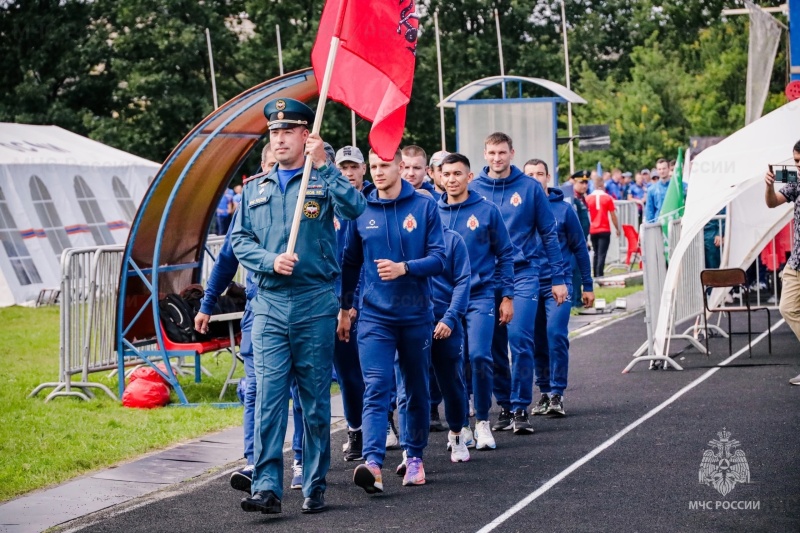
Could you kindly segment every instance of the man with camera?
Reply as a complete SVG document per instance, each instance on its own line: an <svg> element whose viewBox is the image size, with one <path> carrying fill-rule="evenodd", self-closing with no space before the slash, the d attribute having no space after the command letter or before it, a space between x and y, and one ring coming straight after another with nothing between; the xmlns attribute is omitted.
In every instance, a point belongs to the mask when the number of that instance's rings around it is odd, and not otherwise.
<svg viewBox="0 0 800 533"><path fill-rule="evenodd" d="M783 286L779 309L786 322L800 341L800 199L800 186L795 176L793 181L787 168L781 172L781 179L789 182L776 193L774 187L776 180L776 175L771 166L765 177L766 188L765 199L768 208L774 208L788 202L794 202L794 241L791 255L782 273ZM800 170L800 140L793 147L793 157L795 166ZM800 385L800 374L789 381L793 385Z"/></svg>

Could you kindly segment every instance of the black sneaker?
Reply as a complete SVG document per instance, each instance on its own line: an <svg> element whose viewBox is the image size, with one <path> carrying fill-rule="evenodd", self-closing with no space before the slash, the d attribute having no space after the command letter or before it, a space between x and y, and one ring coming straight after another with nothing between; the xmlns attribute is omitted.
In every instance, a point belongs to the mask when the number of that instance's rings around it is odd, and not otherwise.
<svg viewBox="0 0 800 533"><path fill-rule="evenodd" d="M543 392L540 399L537 403L533 408L531 414L535 416L536 415L544 415L547 411L550 405L550 401L549 394Z"/></svg>
<svg viewBox="0 0 800 533"><path fill-rule="evenodd" d="M231 487L237 490L243 491L249 494L251 493L252 480L254 469L254 465L247 465L246 467L240 470L233 472L230 479L230 483Z"/></svg>
<svg viewBox="0 0 800 533"><path fill-rule="evenodd" d="M362 452L363 448L363 435L361 430L356 431L348 431L348 439L347 450L344 454L344 461L359 461L363 460Z"/></svg>
<svg viewBox="0 0 800 533"><path fill-rule="evenodd" d="M432 405L430 413L430 423L429 432L442 432L447 429L443 424L440 419L438 407Z"/></svg>
<svg viewBox="0 0 800 533"><path fill-rule="evenodd" d="M558 394L553 394L550 399L550 405L547 411L547 415L552 415L560 417L566 415L563 404L562 396Z"/></svg>
<svg viewBox="0 0 800 533"><path fill-rule="evenodd" d="M511 430L513 423L513 415L509 409L501 408L498 420L492 427L492 431L502 431Z"/></svg>
<svg viewBox="0 0 800 533"><path fill-rule="evenodd" d="M534 430L529 420L529 416L526 410L522 409L515 410L513 421L513 433L516 435L523 435L532 434Z"/></svg>
<svg viewBox="0 0 800 533"><path fill-rule="evenodd" d="M654 360L650 362L649 366L649 370L660 370L662 367L662 361L660 360Z"/></svg>

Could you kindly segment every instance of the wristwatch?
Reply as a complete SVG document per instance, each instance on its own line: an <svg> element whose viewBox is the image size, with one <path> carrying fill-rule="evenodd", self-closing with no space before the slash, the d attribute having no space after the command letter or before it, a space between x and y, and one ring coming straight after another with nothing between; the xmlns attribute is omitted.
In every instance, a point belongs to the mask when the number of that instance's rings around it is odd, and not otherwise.
<svg viewBox="0 0 800 533"><path fill-rule="evenodd" d="M409 274L409 266L407 262L403 262L404 270L405 274Z"/></svg>

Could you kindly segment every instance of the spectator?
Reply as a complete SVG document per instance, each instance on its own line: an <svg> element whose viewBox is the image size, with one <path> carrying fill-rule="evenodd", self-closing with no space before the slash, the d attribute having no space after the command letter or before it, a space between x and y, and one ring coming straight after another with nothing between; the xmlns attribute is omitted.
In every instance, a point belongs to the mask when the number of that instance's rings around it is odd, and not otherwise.
<svg viewBox="0 0 800 533"><path fill-rule="evenodd" d="M234 211L233 206L233 202L234 192L230 188L226 188L224 194L220 200L216 210L217 232L218 235L226 235L232 219L232 215Z"/></svg>
<svg viewBox="0 0 800 533"><path fill-rule="evenodd" d="M657 174L659 178L659 182L654 182L648 189L645 207L646 217L646 222L652 223L657 221L659 215L665 198L671 176L668 161L662 158L657 161Z"/></svg>
<svg viewBox="0 0 800 533"><path fill-rule="evenodd" d="M645 201L646 193L644 181L644 173L647 172L647 176L649 179L649 171L646 169L641 172L637 173L634 178L634 182L630 184L627 194L627 200L636 202L639 216L639 223L641 223Z"/></svg>
<svg viewBox="0 0 800 533"><path fill-rule="evenodd" d="M618 168L614 168L612 171L608 180L605 180L605 192L609 195L616 200L625 199L620 196L621 190L621 185L622 171Z"/></svg>
<svg viewBox="0 0 800 533"><path fill-rule="evenodd" d="M720 253L724 235L725 221L724 220L711 219L704 227L704 244L705 268L710 269L719 269L721 262L721 258ZM723 208L717 215L726 215L726 208Z"/></svg>
<svg viewBox="0 0 800 533"><path fill-rule="evenodd" d="M595 278L603 277L606 257L610 242L611 231L609 221L609 216L613 223L618 238L620 234L619 225L615 210L613 198L605 192L602 178L597 178L595 184L595 191L586 199L591 218L590 235L592 247L595 252L593 273Z"/></svg>
<svg viewBox="0 0 800 533"><path fill-rule="evenodd" d="M241 203L242 191L243 188L242 185L236 185L233 189L233 196L232 200L233 204L233 211L234 213Z"/></svg>
<svg viewBox="0 0 800 533"><path fill-rule="evenodd" d="M620 183L620 193L619 200L628 200L628 195L631 184L632 173L628 172L623 172Z"/></svg>
<svg viewBox="0 0 800 533"><path fill-rule="evenodd" d="M779 308L782 316L800 341L800 197L800 187L797 182L785 184L776 194L774 187L775 177L771 167L765 176L766 188L765 198L768 208L774 208L788 202L794 203L794 240L791 255L782 273L783 290L781 295ZM795 165L800 169L800 140L793 147L793 157ZM800 385L800 374L789 381L793 385Z"/></svg>

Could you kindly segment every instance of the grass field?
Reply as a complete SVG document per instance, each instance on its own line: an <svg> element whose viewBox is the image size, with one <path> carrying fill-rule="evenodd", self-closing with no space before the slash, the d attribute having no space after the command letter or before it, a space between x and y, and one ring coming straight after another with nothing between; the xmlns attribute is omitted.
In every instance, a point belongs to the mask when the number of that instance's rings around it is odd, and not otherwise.
<svg viewBox="0 0 800 533"><path fill-rule="evenodd" d="M45 405L44 399L51 389L43 391L33 399L26 397L39 383L58 379L59 324L57 307L35 309L12 307L0 309L0 344L2 348L0 381L0 501L98 469L147 452L197 437L212 431L241 424L242 409L219 409L208 406L148 410L128 409L100 393L90 403L74 398L56 398ZM212 378L204 376L201 384L194 384L191 377L180 378L190 402L216 402L231 361L227 353L216 359L209 356L203 358L203 366L213 374ZM116 392L117 380L99 372L90 378L104 383ZM229 387L226 401L236 401L235 387Z"/></svg>

